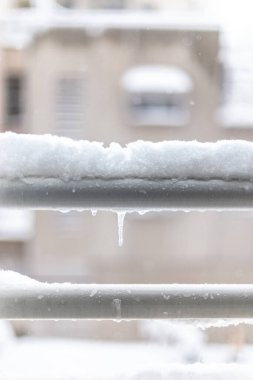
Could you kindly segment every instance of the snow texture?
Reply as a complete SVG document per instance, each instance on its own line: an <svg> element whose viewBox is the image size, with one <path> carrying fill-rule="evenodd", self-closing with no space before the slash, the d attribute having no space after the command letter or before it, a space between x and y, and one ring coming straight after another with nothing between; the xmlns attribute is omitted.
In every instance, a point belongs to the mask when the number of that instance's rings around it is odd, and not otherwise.
<svg viewBox="0 0 253 380"><path fill-rule="evenodd" d="M0 356L14 344L16 340L14 331L11 325L8 321L2 320L0 320Z"/></svg>
<svg viewBox="0 0 253 380"><path fill-rule="evenodd" d="M231 352L217 349L216 360L219 353L223 360L202 363L188 364L178 362L174 350L154 345L140 344L95 343L89 342L41 339L23 339L14 346L1 358L0 369L0 378L6 380L100 380L104 379L109 380L228 380L252 380L252 373L253 367L250 361L243 363L223 363L231 357Z"/></svg>
<svg viewBox="0 0 253 380"><path fill-rule="evenodd" d="M0 291L11 290L21 290L19 289L28 290L35 290L51 289L57 293L61 290L65 290L71 288L73 289L78 288L79 284L72 284L67 282L61 283L53 283L41 282L31 278L27 276L14 271L8 270L0 270Z"/></svg>
<svg viewBox="0 0 253 380"><path fill-rule="evenodd" d="M202 330L206 330L210 328L221 328L231 326L238 326L243 324L252 325L253 323L253 319L247 318L246 319L242 318L229 318L231 319L223 318L225 319L217 318L213 318L211 319L207 318L204 318L200 319L194 319L194 321L191 319L182 319L182 322L190 325L194 324L194 327Z"/></svg>
<svg viewBox="0 0 253 380"><path fill-rule="evenodd" d="M86 11L64 9L57 6L48 0L32 0L37 4L37 8L25 9L16 9L5 13L0 19L0 24L1 34L0 43L4 46L9 47L22 48L30 44L36 36L45 33L49 30L58 28L83 30L92 37L103 34L107 29L134 30L152 29L159 30L167 30L204 31L217 30L218 26L213 20L199 12L199 13L190 14L186 12L171 12L119 11L115 10L107 11Z"/></svg>
<svg viewBox="0 0 253 380"><path fill-rule="evenodd" d="M144 141L138 141L130 143L123 147L116 143L111 143L109 147L104 147L102 142L76 141L66 138L47 135L24 135L7 132L0 134L0 177L7 179L20 179L28 177L57 178L65 181L72 180L78 180L86 178L130 178L153 179L199 179L206 180L211 179L234 180L253 180L253 143L241 140L219 141L215 143L202 143L195 141L166 141L155 143Z"/></svg>
<svg viewBox="0 0 253 380"><path fill-rule="evenodd" d="M23 287L24 288L33 288L41 286L44 284L29 277L21 274L10 270L0 270L0 288L3 292L6 289L15 289Z"/></svg>
<svg viewBox="0 0 253 380"><path fill-rule="evenodd" d="M161 344L167 344L175 347L176 349L178 346L183 361L188 363L201 361L201 356L205 341L205 337L203 332L196 327L194 323L190 324L183 322L179 321L163 320L145 320L140 322L140 331L143 336L148 338L152 341L157 342Z"/></svg>
<svg viewBox="0 0 253 380"><path fill-rule="evenodd" d="M124 88L130 92L148 92L155 93L153 92L164 93L187 93L191 91L193 86L193 83L189 75L185 72L177 67L171 66L166 67L166 66L155 65L151 66L147 65L142 65L131 69L125 74L122 80L122 84Z"/></svg>
<svg viewBox="0 0 253 380"><path fill-rule="evenodd" d="M14 209L10 210L3 208L2 210L0 207L0 241L26 241L32 238L34 231L34 213L29 210L22 210Z"/></svg>

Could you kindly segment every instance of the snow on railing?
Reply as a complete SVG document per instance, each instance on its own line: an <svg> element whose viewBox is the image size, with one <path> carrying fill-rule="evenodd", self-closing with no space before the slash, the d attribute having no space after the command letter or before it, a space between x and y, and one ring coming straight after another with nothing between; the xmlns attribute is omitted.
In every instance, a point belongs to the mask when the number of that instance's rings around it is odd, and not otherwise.
<svg viewBox="0 0 253 380"><path fill-rule="evenodd" d="M245 141L221 141L214 143L167 141L156 143L138 141L123 147L113 142L109 147L104 147L102 143L85 141L74 141L70 139L50 136L20 135L6 133L0 135L0 206L39 209L104 209L130 211L177 209L243 209L253 207L253 143Z"/></svg>
<svg viewBox="0 0 253 380"><path fill-rule="evenodd" d="M123 241L123 222L126 213L136 211L141 213L153 210L204 210L209 209L218 210L229 209L233 210L253 208L253 143L245 141L221 141L214 143L167 141L157 143L138 141L122 147L114 142L105 148L102 143L85 141L74 141L70 139L47 135L43 136L31 135L18 135L11 133L0 134L0 207L37 209L78 210L110 210L118 213L119 246Z"/></svg>
<svg viewBox="0 0 253 380"><path fill-rule="evenodd" d="M7 207L41 209L73 209L84 210L109 209L119 213L119 242L122 242L123 221L125 212L169 209L173 210L210 209L247 209L253 207L253 143L244 141L222 141L215 143L181 142L177 141L155 143L139 141L123 147L115 143L105 148L102 143L83 141L74 141L69 139L50 136L20 135L6 133L0 135L0 206ZM0 318L35 319L87 318L97 319L184 318L245 318L248 322L253 316L253 285L98 285L42 284L36 281L18 284L16 275L12 284L9 274L6 285L2 273L0 280Z"/></svg>
<svg viewBox="0 0 253 380"><path fill-rule="evenodd" d="M220 141L214 143L202 143L195 141L166 141L155 143L144 141L138 141L130 143L123 147L116 143L111 143L108 147L104 147L102 142L76 141L66 138L48 135L21 135L8 132L0 134L0 158L1 162L0 177L8 179L24 179L28 177L55 178L65 181L80 180L85 178L124 179L134 178L160 180L165 179L188 180L192 179L199 180L249 181L253 180L253 142L240 140Z"/></svg>
<svg viewBox="0 0 253 380"><path fill-rule="evenodd" d="M253 317L253 285L185 285L181 284L147 285L134 285L124 284L120 285L94 284L42 283L16 273L7 271L0 271L0 318L11 319L101 319L124 320L149 319L192 319L207 318L224 319L231 318L235 319L242 318L247 322L252 323Z"/></svg>

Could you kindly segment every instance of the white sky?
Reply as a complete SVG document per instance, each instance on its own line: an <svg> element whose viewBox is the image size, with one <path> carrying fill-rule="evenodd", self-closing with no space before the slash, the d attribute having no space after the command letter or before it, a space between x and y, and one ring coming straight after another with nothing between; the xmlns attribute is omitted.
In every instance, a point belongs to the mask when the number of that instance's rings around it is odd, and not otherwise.
<svg viewBox="0 0 253 380"><path fill-rule="evenodd" d="M226 29L230 31L236 31L237 35L245 35L249 34L249 39L253 37L253 36L250 32L253 27L252 23L253 5L253 0L199 0L199 3L202 9L202 4L204 5L203 8L206 12L209 12L222 22Z"/></svg>

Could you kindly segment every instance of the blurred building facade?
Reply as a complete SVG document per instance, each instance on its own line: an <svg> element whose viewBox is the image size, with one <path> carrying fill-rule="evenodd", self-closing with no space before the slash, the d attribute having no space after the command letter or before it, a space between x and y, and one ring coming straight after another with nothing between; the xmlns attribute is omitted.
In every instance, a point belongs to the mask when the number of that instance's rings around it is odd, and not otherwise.
<svg viewBox="0 0 253 380"><path fill-rule="evenodd" d="M177 18L159 13L97 13L85 11L79 12L65 10L53 12L47 20L33 13L25 20L18 38L19 49L15 48L15 28L7 30L0 54L0 113L1 131L11 130L16 132L41 134L48 133L79 139L98 140L108 144L113 141L123 144L139 139L154 141L181 139L186 140L214 141L221 139L253 139L252 124L233 126L223 122L219 117L222 106L224 65L220 58L220 30L214 23L191 14ZM36 212L29 237L7 242L3 236L0 246L0 263L2 268L18 270L40 280L55 281L122 283L171 283L175 282L194 283L210 282L223 283L252 282L251 258L253 249L253 243L251 230L252 214L248 212L235 213L187 213L177 212L141 215L130 214L125 217L123 247L118 247L117 230L117 215L110 213L99 212L95 217L90 213ZM107 337L136 337L136 324L121 325L114 335L108 321L94 325L75 324L75 335ZM38 333L52 332L66 334L66 324L34 323L25 328ZM132 1L126 2L110 1L117 8L117 3L126 6L147 7L148 1ZM86 3L78 0L62 2L67 7L80 7ZM14 15L2 24L13 26ZM103 7L103 1L92 1L93 6ZM191 3L182 1L182 8ZM27 43L21 43L21 35ZM198 2L191 2L193 8Z"/></svg>

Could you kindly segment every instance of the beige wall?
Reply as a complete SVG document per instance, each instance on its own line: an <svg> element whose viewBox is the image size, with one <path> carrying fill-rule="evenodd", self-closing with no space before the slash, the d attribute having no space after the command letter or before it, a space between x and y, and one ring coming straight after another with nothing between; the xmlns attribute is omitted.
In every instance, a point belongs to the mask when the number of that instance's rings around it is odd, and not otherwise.
<svg viewBox="0 0 253 380"><path fill-rule="evenodd" d="M80 137L85 139L103 141L108 144L112 141L124 143L139 139L143 139L157 141L165 139L191 139L197 137L201 140L214 138L214 110L217 104L218 82L217 62L218 44L218 33L201 32L201 40L198 32L162 31L108 31L100 36L94 37L80 31L67 31L63 30L46 35L37 40L34 47L32 46L27 55L29 96L28 101L29 106L28 113L29 123L34 133L55 132L55 85L58 78L76 73L84 83L84 95L83 99L84 119L83 127ZM192 77L195 87L191 98L194 103L190 124L181 128L155 128L135 127L130 124L128 110L127 95L120 84L122 78L126 71L136 65L151 64L175 65L183 69Z"/></svg>
<svg viewBox="0 0 253 380"><path fill-rule="evenodd" d="M0 267L1 269L5 269L24 272L26 269L26 244L23 242L5 241L0 241Z"/></svg>

